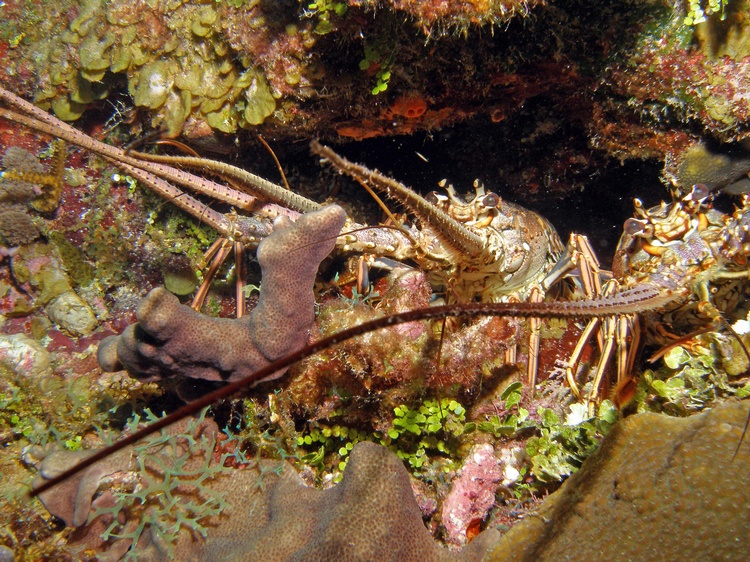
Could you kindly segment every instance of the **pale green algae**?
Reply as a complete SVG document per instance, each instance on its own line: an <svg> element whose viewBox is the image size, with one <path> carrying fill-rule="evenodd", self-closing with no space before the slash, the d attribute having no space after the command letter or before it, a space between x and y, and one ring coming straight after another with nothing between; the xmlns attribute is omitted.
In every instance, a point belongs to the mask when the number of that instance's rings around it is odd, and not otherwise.
<svg viewBox="0 0 750 562"><path fill-rule="evenodd" d="M263 71L251 58L234 52L224 34L225 27L214 2L193 2L173 0L165 5L136 4L90 0L83 2L78 16L64 32L42 43L35 60L50 76L36 96L37 103L50 106L61 119L76 120L89 103L107 97L111 74L126 73L129 91L136 106L152 109L152 125L165 129L167 136L178 136L190 115L203 119L212 127L226 133L261 124L276 111L279 93L272 90ZM248 12L248 19L260 17Z"/></svg>

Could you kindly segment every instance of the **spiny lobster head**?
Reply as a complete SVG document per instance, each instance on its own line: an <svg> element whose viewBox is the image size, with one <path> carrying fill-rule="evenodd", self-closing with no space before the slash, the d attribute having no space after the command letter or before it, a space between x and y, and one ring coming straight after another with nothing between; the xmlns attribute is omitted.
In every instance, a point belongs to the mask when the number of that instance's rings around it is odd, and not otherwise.
<svg viewBox="0 0 750 562"><path fill-rule="evenodd" d="M474 180L475 195L469 200L465 200L456 193L454 186L444 179L438 185L445 190L445 194L435 191L428 194L425 199L451 217L469 227L480 228L490 223L497 214L499 208L502 204L502 200L499 195L493 192L486 192L484 185L480 180Z"/></svg>
<svg viewBox="0 0 750 562"><path fill-rule="evenodd" d="M690 191L678 200L669 203L663 202L659 205L646 210L639 199L634 200L635 216L625 221L622 235L618 244L613 265L613 273L621 279L634 269L642 268L644 262L661 256L670 248L681 244L696 232L705 230L709 223L708 213L710 209L710 193L704 184L696 184Z"/></svg>

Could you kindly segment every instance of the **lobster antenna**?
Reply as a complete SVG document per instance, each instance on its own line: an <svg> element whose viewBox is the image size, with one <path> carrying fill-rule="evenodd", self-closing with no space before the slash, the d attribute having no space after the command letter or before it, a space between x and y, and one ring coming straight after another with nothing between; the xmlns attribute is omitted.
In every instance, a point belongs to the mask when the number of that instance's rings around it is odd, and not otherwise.
<svg viewBox="0 0 750 562"><path fill-rule="evenodd" d="M482 316L551 317L585 318L632 312L658 308L673 299L672 295L663 293L649 286L641 289L626 291L610 299L602 299L592 302L533 303L529 302L473 303L455 304L417 309L372 320L345 330L308 345L296 352L271 362L267 366L183 406L171 414L95 453L30 491L30 497L35 497L99 461L165 427L247 387L252 383L341 342L372 331L412 321L445 318L449 316L472 317Z"/></svg>
<svg viewBox="0 0 750 562"><path fill-rule="evenodd" d="M263 145L270 154L274 160L281 177L283 183L286 189L291 191L291 189L279 160L277 156L273 150L260 133L257 136L258 139Z"/></svg>

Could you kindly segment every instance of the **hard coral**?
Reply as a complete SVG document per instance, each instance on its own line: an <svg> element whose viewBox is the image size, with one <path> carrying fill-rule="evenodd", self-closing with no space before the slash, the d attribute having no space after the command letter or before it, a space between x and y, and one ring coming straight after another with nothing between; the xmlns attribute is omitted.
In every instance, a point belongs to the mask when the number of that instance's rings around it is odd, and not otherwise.
<svg viewBox="0 0 750 562"><path fill-rule="evenodd" d="M320 262L329 254L344 223L345 213L340 207L333 205L302 216L294 223L282 216L275 221L273 233L261 243L258 249L258 258L262 272L262 284L258 304L249 316L234 320L207 317L179 303L176 297L161 288L152 290L140 305L137 312L138 324L129 326L122 335L110 337L101 344L98 357L103 369L111 371L125 368L131 375L140 379L151 380L177 375L215 381L230 381L244 377L275 359L297 350L307 343L308 331L314 320L314 297L312 289Z"/></svg>
<svg viewBox="0 0 750 562"><path fill-rule="evenodd" d="M369 442L362 442L354 446L341 483L325 491L308 488L289 464L263 460L232 471L230 478L226 469L216 478L207 478L203 484L206 493L225 499L229 506L219 515L213 515L202 521L207 531L204 539L197 539L184 525L168 545L159 538L144 512L139 522L137 510L130 513L125 526L145 526L149 531L143 533L138 548L138 560L321 560L367 560L400 561L479 560L499 534L493 530L484 533L459 554L450 553L435 543L422 521L422 516L413 494L408 474L399 459L386 448ZM103 492L94 503L101 503L110 493L103 478L117 471L116 463L109 462L100 468L96 465L79 480L64 487L51 490L44 501L53 512L78 525L85 523L96 492ZM95 518L78 536L84 535L85 546L102 548L101 540L95 535L103 527ZM191 501L186 491L191 481L172 489L174 506ZM159 462L170 463L163 453L157 450L154 458L143 461L155 465ZM127 470L129 454L119 457L120 470ZM128 549L116 544L111 548L121 555ZM43 464L43 472L50 472Z"/></svg>
<svg viewBox="0 0 750 562"><path fill-rule="evenodd" d="M750 532L750 514L747 508L750 497L750 445L741 441L750 403L725 404L696 416L682 419L653 414L634 415L619 422L605 440L598 452L584 463L581 470L567 480L561 489L549 497L537 512L504 535L498 546L486 559L495 562L510 560L568 560L573 552L579 560L699 560L720 557L726 560L746 559L746 538Z"/></svg>

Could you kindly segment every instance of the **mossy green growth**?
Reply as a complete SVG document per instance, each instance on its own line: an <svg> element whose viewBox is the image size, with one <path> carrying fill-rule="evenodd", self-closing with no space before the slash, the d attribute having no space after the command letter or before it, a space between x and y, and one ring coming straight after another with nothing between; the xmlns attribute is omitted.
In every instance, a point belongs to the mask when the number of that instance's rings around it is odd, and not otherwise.
<svg viewBox="0 0 750 562"><path fill-rule="evenodd" d="M258 4L261 0L215 0L216 3L220 3L223 2L232 7L238 8L242 7L251 8Z"/></svg>
<svg viewBox="0 0 750 562"><path fill-rule="evenodd" d="M332 474L334 481L340 481L349 453L357 442L366 440L378 443L388 447L410 466L416 478L441 464L444 471L454 468L459 460L458 450L467 425L465 419L466 410L457 400L447 399L428 399L412 409L404 404L394 408L394 418L391 426L385 431L370 432L337 424L329 425L319 423L296 438L300 462L316 469L319 475Z"/></svg>
<svg viewBox="0 0 750 562"><path fill-rule="evenodd" d="M586 458L595 452L603 438L608 432L619 416L618 411L612 403L606 400L599 406L596 416L588 417L586 405L572 404L570 413L564 421L551 409L540 407L537 412L540 419L539 426L540 436L531 437L526 443L526 451L531 461L530 474L542 482L558 481L568 476L577 470Z"/></svg>
<svg viewBox="0 0 750 562"><path fill-rule="evenodd" d="M55 246L62 260L65 269L72 284L76 287L87 286L94 280L95 271L92 265L86 261L83 255L78 248L71 243L62 233L55 231L51 231L47 233L47 237Z"/></svg>
<svg viewBox="0 0 750 562"><path fill-rule="evenodd" d="M522 395L523 385L519 382L513 382L504 389L500 397L504 402L505 410L510 412L503 416L495 415L484 421L477 423L476 426L479 431L492 434L495 438L506 437L510 437L522 429L530 427L534 427L534 421L530 419L528 410L520 406Z"/></svg>
<svg viewBox="0 0 750 562"><path fill-rule="evenodd" d="M394 60L394 54L386 54L382 48L370 46L366 46L364 50L364 57L359 64L359 68L367 73L372 74L375 80L375 85L371 91L372 95L377 95L387 90L389 82L391 78L391 70Z"/></svg>
<svg viewBox="0 0 750 562"><path fill-rule="evenodd" d="M244 109L242 115L244 122L239 123L243 126L252 125L261 125L276 109L276 100L273 96L269 85L262 72L254 69L249 69L236 81L236 87L244 88L243 92L244 102L240 102L240 106L244 105Z"/></svg>
<svg viewBox="0 0 750 562"><path fill-rule="evenodd" d="M19 282L27 282L37 291L36 302L40 304L46 304L71 289L70 281L63 267L62 259L53 244L46 244L38 242L19 247L12 265L13 273Z"/></svg>
<svg viewBox="0 0 750 562"><path fill-rule="evenodd" d="M212 27L218 16L211 6L202 6L198 12L196 17L192 20L191 29L194 34L200 37L206 37L212 31Z"/></svg>
<svg viewBox="0 0 750 562"><path fill-rule="evenodd" d="M202 224L197 220L181 211L165 207L156 212L152 212L147 221L146 233L158 244L161 251L176 254L183 254L190 260L193 265L197 266L202 259L204 251L217 238L217 233L209 227Z"/></svg>
<svg viewBox="0 0 750 562"><path fill-rule="evenodd" d="M461 444L460 438L466 430L465 416L466 410L460 403L453 399L445 398L439 401L435 399L427 399L414 410L405 405L400 405L394 409L395 417L390 428L383 437L381 443L390 446L402 460L407 461L412 468L418 471L429 461L429 451L453 460L458 460L458 449Z"/></svg>
<svg viewBox="0 0 750 562"><path fill-rule="evenodd" d="M66 97L59 97L52 100L51 107L57 117L65 121L74 121L81 117L87 106L83 104L72 101L69 97L65 96Z"/></svg>
<svg viewBox="0 0 750 562"><path fill-rule="evenodd" d="M0 362L0 432L8 431L17 439L23 439L33 445L44 445L55 442L72 451L81 444L81 436L94 427L105 427L109 423L112 410L125 403L134 403L138 390L131 396L125 387L118 390L102 388L95 384L86 376L77 377L66 381L54 375L51 371L33 376L19 376Z"/></svg>
<svg viewBox="0 0 750 562"><path fill-rule="evenodd" d="M348 10L348 6L346 2L339 2L331 0L317 0L307 5L308 16L317 18L317 23L314 29L315 34L324 35L329 33L335 29L332 19L334 15L342 18Z"/></svg>
<svg viewBox="0 0 750 562"><path fill-rule="evenodd" d="M95 267L97 281L104 288L120 286L134 274L131 268L124 268L122 264L132 262L132 253L135 248L136 237L122 236L126 232L131 232L136 224L136 217L125 209L114 216L115 223L110 225L110 216L107 210L111 208L112 173L104 173L99 180L91 184L91 192L87 199L90 209L83 219L76 224L75 228L81 228L85 234L81 250ZM143 196L155 206L162 204L162 200L149 192L144 191ZM137 197L142 197L140 192Z"/></svg>
<svg viewBox="0 0 750 562"><path fill-rule="evenodd" d="M299 448L313 451L299 455L299 461L323 471L330 470L343 472L348 460L348 456L354 445L363 440L373 440L373 434L353 428L337 425L320 424L318 427L312 428L308 434L298 436L296 443ZM334 479L340 480L340 473Z"/></svg>
<svg viewBox="0 0 750 562"><path fill-rule="evenodd" d="M726 16L726 10L731 0L688 0L687 12L684 20L684 24L690 26L698 25L707 21L707 17L717 14L722 22Z"/></svg>
<svg viewBox="0 0 750 562"><path fill-rule="evenodd" d="M466 408L454 398L427 399L415 406L399 405L393 409L394 417L389 428L383 431L370 432L338 425L317 424L308 431L298 435L296 441L300 463L313 467L319 476L331 475L334 481L339 481L350 451L357 442L364 440L374 441L390 448L405 462L416 478L433 478L438 474L452 471L459 467L468 445L487 440L486 433L499 440L535 432L526 442L527 464L521 470L523 484L518 485L518 494L523 495L523 491L563 479L577 470L585 459L597 449L601 441L619 417L619 412L611 402L605 400L592 416L584 404L573 404L564 420L551 409L540 407L534 416L521 406L523 388L521 382L513 382L506 387L501 395L507 413L481 421L466 421ZM528 476L534 477L534 483L528 484Z"/></svg>
<svg viewBox="0 0 750 562"><path fill-rule="evenodd" d="M164 104L171 89L171 82L168 63L159 59L143 66L140 70L135 81L130 83L130 93L133 98L135 105L155 109L160 107Z"/></svg>
<svg viewBox="0 0 750 562"><path fill-rule="evenodd" d="M638 412L652 411L663 412L672 415L681 416L713 406L718 400L733 396L743 398L750 395L750 382L732 379L736 376L744 374L747 368L746 357L738 341L718 333L711 333L698 336L689 347L675 346L664 355L663 364L658 370L648 370L644 373L636 397Z"/></svg>
<svg viewBox="0 0 750 562"><path fill-rule="evenodd" d="M196 274L193 270L185 268L175 269L170 269L164 271L164 284L167 290L176 295L181 296L185 296L193 293L199 284L199 280Z"/></svg>

